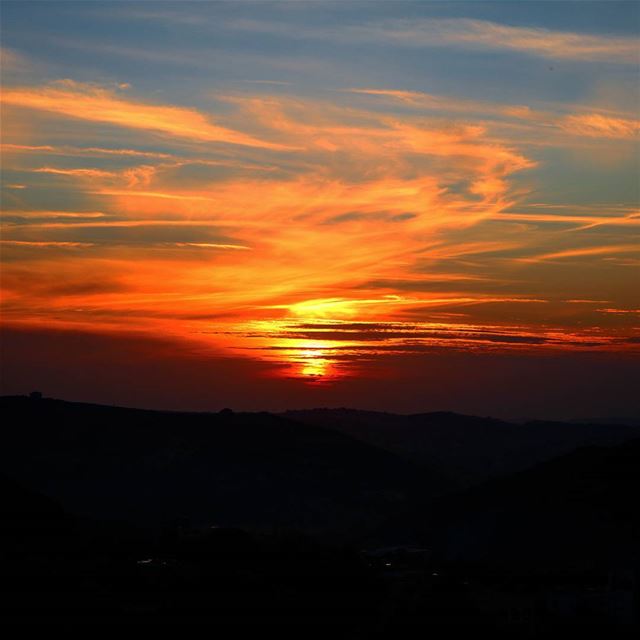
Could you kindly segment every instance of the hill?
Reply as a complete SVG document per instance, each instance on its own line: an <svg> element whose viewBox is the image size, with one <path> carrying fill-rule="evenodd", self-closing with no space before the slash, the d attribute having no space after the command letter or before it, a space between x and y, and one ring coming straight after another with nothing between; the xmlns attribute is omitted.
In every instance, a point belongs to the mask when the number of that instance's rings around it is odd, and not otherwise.
<svg viewBox="0 0 640 640"><path fill-rule="evenodd" d="M228 411L215 414L159 412L20 397L3 397L0 404L5 419L0 438L0 470L27 487L57 499L64 508L73 514L153 525L182 518L196 524L266 528L289 527L310 531L349 533L367 529L399 509L418 495L436 495L446 488L441 478L392 454L331 430L297 423L289 419L264 413L235 413Z"/></svg>
<svg viewBox="0 0 640 640"><path fill-rule="evenodd" d="M613 570L622 571L640 568L640 503L637 498L640 487L640 439L612 447L586 447L505 478L498 478L441 501L423 521L424 531L444 562L464 563L514 571L575 571L602 573Z"/></svg>
<svg viewBox="0 0 640 640"><path fill-rule="evenodd" d="M342 409L316 409L305 411L288 411L285 416L307 424L335 430L414 461L426 464L465 486L480 482L490 477L512 473L584 446L614 445L640 436L640 427L615 424L580 424L540 421L517 424L486 417L469 416L445 412L403 415Z"/></svg>

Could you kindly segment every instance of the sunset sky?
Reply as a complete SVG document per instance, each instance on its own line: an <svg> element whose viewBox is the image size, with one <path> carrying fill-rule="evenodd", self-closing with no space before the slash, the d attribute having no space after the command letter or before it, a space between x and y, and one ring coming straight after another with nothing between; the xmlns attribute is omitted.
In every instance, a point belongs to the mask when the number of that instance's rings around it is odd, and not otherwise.
<svg viewBox="0 0 640 640"><path fill-rule="evenodd" d="M611 2L99 2L2 2L2 255L3 393L24 393L38 387L48 396L160 408L273 410L315 406L344 406L401 411L452 410L509 417L640 416L640 178L639 4Z"/></svg>

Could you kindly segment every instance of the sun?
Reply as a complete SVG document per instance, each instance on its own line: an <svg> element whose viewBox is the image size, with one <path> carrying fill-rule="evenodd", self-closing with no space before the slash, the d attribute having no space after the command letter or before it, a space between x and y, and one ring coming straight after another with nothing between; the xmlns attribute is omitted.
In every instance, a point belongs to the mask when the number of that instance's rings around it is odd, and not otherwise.
<svg viewBox="0 0 640 640"><path fill-rule="evenodd" d="M332 369L331 362L326 353L326 345L320 341L306 341L301 346L301 348L292 350L290 357L290 361L295 364L300 376L304 378L320 379L329 377Z"/></svg>

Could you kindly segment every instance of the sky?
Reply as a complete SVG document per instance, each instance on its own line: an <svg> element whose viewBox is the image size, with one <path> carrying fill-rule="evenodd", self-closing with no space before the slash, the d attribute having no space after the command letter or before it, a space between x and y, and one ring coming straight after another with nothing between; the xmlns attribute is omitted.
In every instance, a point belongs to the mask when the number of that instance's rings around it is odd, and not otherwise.
<svg viewBox="0 0 640 640"><path fill-rule="evenodd" d="M640 180L639 4L635 2L116 2L1 2L2 216L2 393L25 393L34 389L69 399L172 409L216 410L226 406L250 410L338 406L407 412L449 410L517 418L640 416Z"/></svg>

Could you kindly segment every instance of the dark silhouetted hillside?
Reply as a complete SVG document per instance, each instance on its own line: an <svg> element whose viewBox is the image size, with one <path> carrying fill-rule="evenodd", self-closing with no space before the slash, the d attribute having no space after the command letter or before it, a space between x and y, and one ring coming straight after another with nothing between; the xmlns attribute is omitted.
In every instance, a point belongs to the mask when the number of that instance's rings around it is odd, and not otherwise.
<svg viewBox="0 0 640 640"><path fill-rule="evenodd" d="M510 570L601 571L640 567L640 439L612 447L588 447L543 463L531 469L503 478L497 478L441 501L423 521L426 535L439 550L443 560L450 562L463 562Z"/></svg>
<svg viewBox="0 0 640 640"><path fill-rule="evenodd" d="M464 485L476 483L490 477L519 471L537 463L574 450L579 447L599 445L614 445L640 436L640 428L626 425L580 424L540 421L523 424L515 424L494 419L441 412L410 415L403 415L342 409L318 409L305 411L289 411L285 415L300 422L335 430L412 460L427 464Z"/></svg>
<svg viewBox="0 0 640 640"><path fill-rule="evenodd" d="M374 627L378 606L384 595L383 584L352 549L323 544L299 533L256 534L237 529L175 526L143 531L107 522L97 522L69 516L54 502L0 475L0 616L4 628L38 625L55 626L92 626L173 625L208 628L225 637L236 637L240 631L263 634L265 627L280 638L323 637L339 629L352 637Z"/></svg>
<svg viewBox="0 0 640 640"><path fill-rule="evenodd" d="M170 624L204 626L224 635L273 632L279 637L464 638L480 633L496 638L637 638L640 565L640 438L613 445L575 448L576 441L625 439L633 430L554 423L514 424L447 413L408 417L347 411L310 413L317 417L340 416L342 428L364 434L368 424L378 443L399 450L400 456L331 430L268 414L244 414L226 410L217 414L166 413L71 403L40 398L0 398L4 418L0 455L0 618L13 624ZM408 458L409 436L422 445L414 459L428 459L437 442L444 452L437 462L473 485L459 491ZM537 465L509 474L507 469L537 460ZM551 451L568 447L573 451L548 460ZM511 451L517 460L503 460Z"/></svg>
<svg viewBox="0 0 640 640"><path fill-rule="evenodd" d="M388 532L407 537L412 533L416 544L431 550L431 567L409 596L401 597L389 626L389 637L467 637L479 634L495 638L620 638L629 639L637 637L640 620L640 470L640 439L612 447L587 447L543 463L524 471L493 479L444 498L387 525Z"/></svg>
<svg viewBox="0 0 640 640"><path fill-rule="evenodd" d="M0 444L0 470L31 488L58 500L70 513L142 523L156 523L181 518L197 523L254 527L291 527L311 531L338 531L346 535L369 528L419 494L434 495L443 490L443 481L387 452L331 430L296 423L288 419L264 413L236 413L229 411L213 414L157 412L20 397L5 397L0 400L4 420Z"/></svg>

